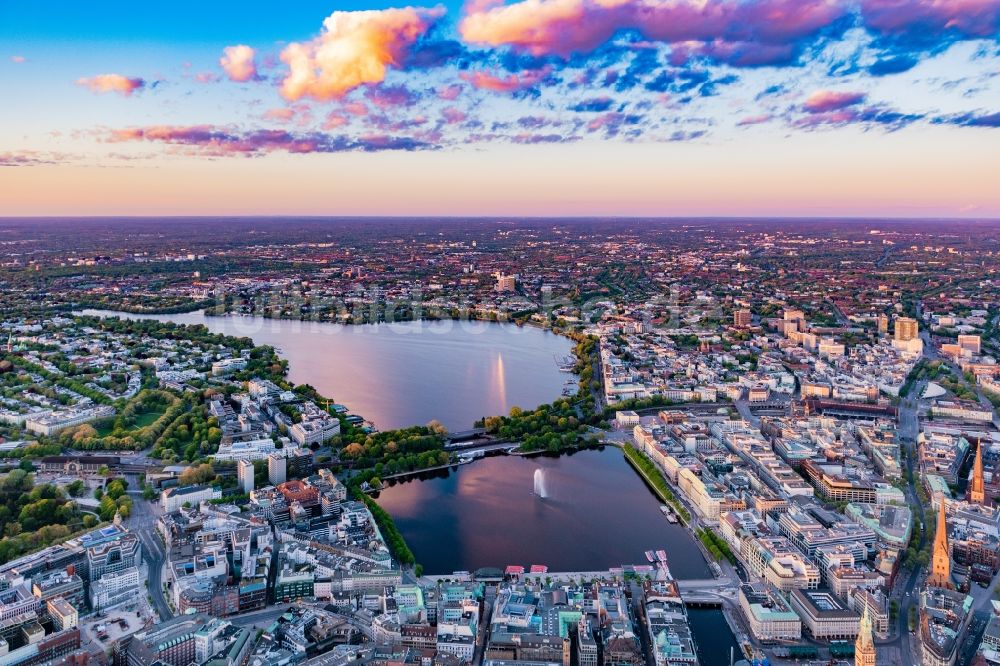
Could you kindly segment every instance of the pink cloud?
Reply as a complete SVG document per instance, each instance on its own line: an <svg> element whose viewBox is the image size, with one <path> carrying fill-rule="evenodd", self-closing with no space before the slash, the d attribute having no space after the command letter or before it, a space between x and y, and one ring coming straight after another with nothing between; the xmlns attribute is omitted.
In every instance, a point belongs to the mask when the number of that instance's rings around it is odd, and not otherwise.
<svg viewBox="0 0 1000 666"><path fill-rule="evenodd" d="M368 107L362 102L357 101L353 102L349 102L342 104L342 108L345 112L358 117L363 117L368 115Z"/></svg>
<svg viewBox="0 0 1000 666"><path fill-rule="evenodd" d="M620 30L633 29L647 39L668 43L701 42L710 45L703 53L727 60L735 59L735 64L773 62L780 56L788 59L799 41L815 34L847 13L846 0L763 0L736 2L729 0L523 0L515 3L468 9L459 26L462 38L471 43L493 46L507 46L536 55L558 55L566 57L574 53L588 53L605 43Z"/></svg>
<svg viewBox="0 0 1000 666"><path fill-rule="evenodd" d="M254 49L246 45L225 46L222 57L218 60L221 67L231 81L238 82L246 82L257 78L257 72L254 59L255 55Z"/></svg>
<svg viewBox="0 0 1000 666"><path fill-rule="evenodd" d="M767 123L772 120L773 117L769 114L762 114L758 115L750 116L744 118L737 122L737 126L749 126Z"/></svg>
<svg viewBox="0 0 1000 666"><path fill-rule="evenodd" d="M321 35L310 42L292 42L281 52L281 60L290 68L281 85L281 93L286 99L297 100L306 97L318 100L337 99L360 85L383 82L389 68L400 68L411 48L446 12L443 6L431 8L410 7L363 11L335 11L324 21Z"/></svg>
<svg viewBox="0 0 1000 666"><path fill-rule="evenodd" d="M331 112L324 121L323 128L325 130L330 130L339 128L349 123L349 119L343 115L335 112Z"/></svg>
<svg viewBox="0 0 1000 666"><path fill-rule="evenodd" d="M440 99L451 101L455 100L460 95L463 88L461 85L453 84L440 89L437 94Z"/></svg>
<svg viewBox="0 0 1000 666"><path fill-rule="evenodd" d="M253 156L276 152L285 152L297 154L312 153L327 153L351 151L414 150L431 149L437 147L419 139L403 136L381 136L354 138L335 136L317 132L294 133L284 130L268 129L243 132L227 127L212 125L178 126L158 125L146 127L134 127L111 131L105 139L110 142L138 141L160 143L169 146L172 152L213 157L220 157L234 155Z"/></svg>
<svg viewBox="0 0 1000 666"><path fill-rule="evenodd" d="M200 72L194 75L194 80L198 83L206 84L219 82L220 78L219 76L211 72Z"/></svg>
<svg viewBox="0 0 1000 666"><path fill-rule="evenodd" d="M26 57L19 55L14 55L10 57L11 62L17 64L21 64L27 61Z"/></svg>
<svg viewBox="0 0 1000 666"><path fill-rule="evenodd" d="M143 88L146 82L141 78L131 78L116 74L104 74L91 77L81 78L76 81L76 84L87 88L93 92L98 93L107 93L112 92L120 94L124 96L131 96L134 91Z"/></svg>
<svg viewBox="0 0 1000 666"><path fill-rule="evenodd" d="M865 24L871 29L879 33L899 35L910 32L919 32L926 35L951 31L965 37L994 37L1000 28L1000 0L931 0L923 2L904 0L861 0L861 13Z"/></svg>
<svg viewBox="0 0 1000 666"><path fill-rule="evenodd" d="M294 109L285 107L286 108L276 108L268 109L263 115L264 119L280 122L288 122L294 118L295 114Z"/></svg>
<svg viewBox="0 0 1000 666"><path fill-rule="evenodd" d="M527 70L518 74L511 74L504 77L497 76L483 71L461 72L459 76L477 89L498 92L514 92L532 87L544 79L551 71L550 66L537 70Z"/></svg>
<svg viewBox="0 0 1000 666"><path fill-rule="evenodd" d="M417 101L417 95L403 85L396 86L377 86L368 88L365 92L365 98L378 108L383 109L406 106L413 104Z"/></svg>
<svg viewBox="0 0 1000 666"><path fill-rule="evenodd" d="M458 108L452 107L446 107L441 112L442 119L448 124L457 124L467 120L467 114Z"/></svg>
<svg viewBox="0 0 1000 666"><path fill-rule="evenodd" d="M825 113L842 109L858 104L865 100L866 94L859 92L843 92L824 90L819 90L812 93L806 100L803 105L804 109L810 113Z"/></svg>

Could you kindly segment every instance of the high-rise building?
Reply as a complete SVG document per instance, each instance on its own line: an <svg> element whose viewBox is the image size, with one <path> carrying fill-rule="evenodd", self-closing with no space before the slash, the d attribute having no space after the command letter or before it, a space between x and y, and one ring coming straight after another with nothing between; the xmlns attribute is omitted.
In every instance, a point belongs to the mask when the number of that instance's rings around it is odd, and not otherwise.
<svg viewBox="0 0 1000 666"><path fill-rule="evenodd" d="M942 498L939 505L940 506L933 546L931 566L931 572L927 580L927 584L934 587L952 588L950 550L948 539L945 506L945 502Z"/></svg>
<svg viewBox="0 0 1000 666"><path fill-rule="evenodd" d="M248 494L254 490L254 485L255 477L254 466L252 462L248 460L239 460L237 466L238 482L241 489L244 494Z"/></svg>
<svg viewBox="0 0 1000 666"><path fill-rule="evenodd" d="M896 319L894 337L895 341L904 342L918 338L918 325L916 320L908 317L900 317Z"/></svg>
<svg viewBox="0 0 1000 666"><path fill-rule="evenodd" d="M855 666L876 666L876 654L871 621L867 607L863 611L855 646Z"/></svg>
<svg viewBox="0 0 1000 666"><path fill-rule="evenodd" d="M959 335L957 338L957 344L960 349L966 350L974 354L981 354L981 336L977 335Z"/></svg>
<svg viewBox="0 0 1000 666"><path fill-rule="evenodd" d="M976 504L985 504L985 494L982 459L982 444L977 445L976 455L973 468L973 474L969 490L969 501Z"/></svg>
<svg viewBox="0 0 1000 666"><path fill-rule="evenodd" d="M276 486L287 481L286 459L281 453L273 453L268 456L268 477L271 484Z"/></svg>
<svg viewBox="0 0 1000 666"><path fill-rule="evenodd" d="M734 311L734 326L738 328L745 328L751 325L752 318L751 311L747 309L743 309Z"/></svg>
<svg viewBox="0 0 1000 666"><path fill-rule="evenodd" d="M497 275L496 290L501 293L508 293L516 291L516 275L506 275L501 273Z"/></svg>
<svg viewBox="0 0 1000 666"><path fill-rule="evenodd" d="M888 334L889 324L889 318L885 313L878 315L878 332L883 335Z"/></svg>

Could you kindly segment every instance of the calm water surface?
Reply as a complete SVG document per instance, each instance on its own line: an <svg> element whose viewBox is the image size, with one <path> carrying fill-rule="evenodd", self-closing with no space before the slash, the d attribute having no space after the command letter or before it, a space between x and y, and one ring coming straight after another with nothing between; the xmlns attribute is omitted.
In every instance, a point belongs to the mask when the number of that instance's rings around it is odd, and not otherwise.
<svg viewBox="0 0 1000 666"><path fill-rule="evenodd" d="M668 523L659 509L659 502L625 460L620 449L611 447L555 457L492 456L444 472L424 474L389 486L377 500L391 514L415 556L429 574L442 574L491 566L544 564L552 571L596 571L623 564L646 564L645 550L666 549L672 573L679 578L705 578L712 577L691 535L682 527ZM541 469L544 481L545 498L535 495L535 471Z"/></svg>
<svg viewBox="0 0 1000 666"><path fill-rule="evenodd" d="M385 430L441 420L450 430L467 430L481 416L508 413L512 406L531 408L560 398L565 382L576 377L559 371L554 358L571 355L572 343L567 339L537 328L494 323L461 321L415 322L355 326L253 317L207 317L201 312L167 315L138 315L86 309L83 313L204 325L212 332L251 338L258 344L274 345L289 362L289 381L309 385Z"/></svg>
<svg viewBox="0 0 1000 666"><path fill-rule="evenodd" d="M701 666L728 666L730 662L730 647L736 661L743 658L739 645L722 611L717 609L691 608L687 610L689 622L696 644L696 650Z"/></svg>

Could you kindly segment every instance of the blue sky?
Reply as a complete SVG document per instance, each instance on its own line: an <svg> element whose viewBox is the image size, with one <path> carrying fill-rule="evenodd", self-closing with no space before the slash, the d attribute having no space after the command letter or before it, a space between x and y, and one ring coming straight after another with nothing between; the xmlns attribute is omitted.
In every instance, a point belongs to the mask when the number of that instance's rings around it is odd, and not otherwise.
<svg viewBox="0 0 1000 666"><path fill-rule="evenodd" d="M9 101L0 109L0 205L12 214L308 213L327 214L779 214L1000 216L1000 196L990 175L1000 166L1000 0L937 0L933 3L870 0L483 0L415 5L387 2L313 2L275 3L0 3L0 77Z"/></svg>

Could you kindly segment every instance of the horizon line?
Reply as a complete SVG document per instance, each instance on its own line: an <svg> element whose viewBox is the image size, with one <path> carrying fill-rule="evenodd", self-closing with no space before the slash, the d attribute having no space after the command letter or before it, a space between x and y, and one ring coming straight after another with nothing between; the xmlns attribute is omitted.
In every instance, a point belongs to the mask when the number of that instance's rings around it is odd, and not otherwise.
<svg viewBox="0 0 1000 666"><path fill-rule="evenodd" d="M298 214L264 213L260 214L159 214L124 215L116 214L57 215L46 214L18 215L0 215L0 222L40 220L49 221L131 220L140 221L169 219L174 220L232 219L265 220L277 218L291 220L438 220L446 221L463 220L496 221L539 220L565 221L576 220L601 220L624 221L630 220L655 221L829 221L856 222L938 222L995 223L1000 222L1000 216L973 217L953 216L849 215L671 215L517 215L495 214L400 215L358 214L354 215L334 214Z"/></svg>

